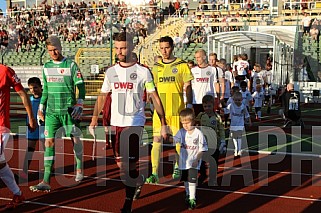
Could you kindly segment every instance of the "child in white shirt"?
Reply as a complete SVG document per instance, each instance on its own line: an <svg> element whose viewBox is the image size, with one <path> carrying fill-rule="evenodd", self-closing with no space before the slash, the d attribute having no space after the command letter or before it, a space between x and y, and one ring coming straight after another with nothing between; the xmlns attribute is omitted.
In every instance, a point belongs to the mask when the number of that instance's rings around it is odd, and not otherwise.
<svg viewBox="0 0 321 213"><path fill-rule="evenodd" d="M198 170L200 169L201 161L202 156L204 152L208 151L208 148L206 140L202 132L194 126L195 122L195 115L193 109L187 108L180 111L180 121L183 127L178 132L174 137L175 143L180 143L179 164L179 168L181 171L181 181L184 181L184 183L186 194L185 201L188 205L190 210L196 208L196 190Z"/></svg>
<svg viewBox="0 0 321 213"><path fill-rule="evenodd" d="M247 89L247 83L244 81L243 80L240 84L241 90L240 92L242 93L242 100L243 98L242 103L244 104L248 111L249 112L251 111L250 106L250 102L252 101L252 97L250 92Z"/></svg>
<svg viewBox="0 0 321 213"><path fill-rule="evenodd" d="M242 134L244 130L245 119L247 119L250 126L251 122L249 113L245 106L242 102L242 96L241 92L235 92L233 96L233 102L227 106L228 111L229 109L231 121L230 128L230 136L233 141L234 147L235 147L234 152L234 156L241 156L242 154L241 148L242 146Z"/></svg>
<svg viewBox="0 0 321 213"><path fill-rule="evenodd" d="M262 91L262 86L260 85L256 85L256 90L252 95L252 97L254 101L255 112L256 116L256 120L260 121L261 119L262 114L261 110L263 102L265 97L264 98L264 93Z"/></svg>

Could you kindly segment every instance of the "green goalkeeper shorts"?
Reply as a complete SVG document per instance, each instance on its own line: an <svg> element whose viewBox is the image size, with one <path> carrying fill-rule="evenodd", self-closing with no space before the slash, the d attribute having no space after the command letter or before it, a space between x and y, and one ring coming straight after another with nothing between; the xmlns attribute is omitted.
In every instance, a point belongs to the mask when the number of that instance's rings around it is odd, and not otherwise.
<svg viewBox="0 0 321 213"><path fill-rule="evenodd" d="M45 130L44 132L45 138L56 138L61 137L65 135L67 137L72 137L76 136L78 137L82 134L80 129L80 125L68 114L64 115L58 115L46 114L45 121Z"/></svg>

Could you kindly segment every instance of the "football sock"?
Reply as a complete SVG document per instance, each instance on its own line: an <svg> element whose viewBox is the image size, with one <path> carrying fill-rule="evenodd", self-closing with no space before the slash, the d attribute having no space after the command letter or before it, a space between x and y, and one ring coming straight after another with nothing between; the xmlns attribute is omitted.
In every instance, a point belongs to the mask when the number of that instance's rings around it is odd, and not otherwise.
<svg viewBox="0 0 321 213"><path fill-rule="evenodd" d="M262 116L261 110L259 111L258 111L257 115L258 113L258 118L261 118L261 114Z"/></svg>
<svg viewBox="0 0 321 213"><path fill-rule="evenodd" d="M240 151L242 147L242 140L243 139L239 138L237 140L238 147L238 151Z"/></svg>
<svg viewBox="0 0 321 213"><path fill-rule="evenodd" d="M196 197L196 183L194 183L188 182L190 194L189 195L190 200L191 199L195 199Z"/></svg>
<svg viewBox="0 0 321 213"><path fill-rule="evenodd" d="M179 166L179 159L180 149L181 145L178 143L177 142L175 149L176 147L176 160L174 168L178 168Z"/></svg>
<svg viewBox="0 0 321 213"><path fill-rule="evenodd" d="M233 145L234 143L235 150L238 150L238 142L236 138L231 139L233 140Z"/></svg>
<svg viewBox="0 0 321 213"><path fill-rule="evenodd" d="M154 140L153 145L151 152L152 171L152 174L156 174L157 176L158 172L158 169L160 160L161 148L162 144L158 142L155 142Z"/></svg>
<svg viewBox="0 0 321 213"><path fill-rule="evenodd" d="M28 172L28 169L32 159L34 151L35 151L35 148L31 147L28 147L26 152L25 155L23 167L23 172L26 173Z"/></svg>
<svg viewBox="0 0 321 213"><path fill-rule="evenodd" d="M74 143L73 149L74 149L75 158L76 162L76 167L77 169L81 169L82 171L83 166L82 162L83 152L83 145L81 141L78 141L78 143Z"/></svg>
<svg viewBox="0 0 321 213"><path fill-rule="evenodd" d="M45 148L44 159L44 170L45 168L44 175L44 182L46 183L50 183L50 181L51 171L55 156L55 151L54 147L47 147Z"/></svg>
<svg viewBox="0 0 321 213"><path fill-rule="evenodd" d="M6 166L1 169L0 170L0 176L3 181L9 189L14 195L21 195L21 192L16 182L13 174L11 170L7 164L6 165Z"/></svg>
<svg viewBox="0 0 321 213"><path fill-rule="evenodd" d="M186 195L189 195L190 194L189 187L189 182L185 181L184 180L185 192L186 190Z"/></svg>

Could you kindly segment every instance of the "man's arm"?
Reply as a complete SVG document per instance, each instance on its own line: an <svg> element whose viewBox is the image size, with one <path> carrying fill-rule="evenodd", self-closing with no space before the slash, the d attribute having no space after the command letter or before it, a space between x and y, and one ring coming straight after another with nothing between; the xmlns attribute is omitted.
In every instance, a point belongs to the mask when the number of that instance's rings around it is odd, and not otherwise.
<svg viewBox="0 0 321 213"><path fill-rule="evenodd" d="M32 106L29 98L25 90L19 90L17 92L20 97L27 112L29 119L29 127L31 130L32 131L36 129L37 127L37 123L32 111Z"/></svg>
<svg viewBox="0 0 321 213"><path fill-rule="evenodd" d="M101 112L104 106L106 99L106 97L108 93L100 93L98 96L94 107L92 119L90 125L91 126L96 127L98 123L98 119Z"/></svg>
<svg viewBox="0 0 321 213"><path fill-rule="evenodd" d="M191 83L191 81L188 81L184 83L184 87L186 91L187 107L188 108L192 108L193 96L192 88Z"/></svg>
<svg viewBox="0 0 321 213"><path fill-rule="evenodd" d="M151 98L152 98L153 105L160 119L161 123L162 129L161 133L163 138L166 139L167 139L167 134L166 127L167 123L166 122L164 109L162 103L156 90L150 93L149 93Z"/></svg>
<svg viewBox="0 0 321 213"><path fill-rule="evenodd" d="M220 85L219 86L221 90L217 90L222 92L220 94L220 99L223 100L224 100L225 90L225 79L221 77L220 79L219 77L219 83Z"/></svg>

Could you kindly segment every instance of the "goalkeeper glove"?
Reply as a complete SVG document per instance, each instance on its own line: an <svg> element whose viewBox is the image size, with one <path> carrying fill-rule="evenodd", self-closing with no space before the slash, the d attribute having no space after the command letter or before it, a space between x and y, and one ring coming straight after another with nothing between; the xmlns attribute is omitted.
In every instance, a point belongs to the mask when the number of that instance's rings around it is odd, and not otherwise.
<svg viewBox="0 0 321 213"><path fill-rule="evenodd" d="M220 154L222 154L226 153L226 149L227 151L225 140L221 140L221 141L219 149Z"/></svg>
<svg viewBox="0 0 321 213"><path fill-rule="evenodd" d="M44 120L42 120L44 116L44 105L42 104L40 104L38 110L37 116L37 120L38 126L43 126L44 124Z"/></svg>
<svg viewBox="0 0 321 213"><path fill-rule="evenodd" d="M73 106L73 111L71 113L72 118L75 120L79 120L81 118L83 111L83 99L78 99L77 104Z"/></svg>

